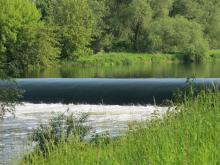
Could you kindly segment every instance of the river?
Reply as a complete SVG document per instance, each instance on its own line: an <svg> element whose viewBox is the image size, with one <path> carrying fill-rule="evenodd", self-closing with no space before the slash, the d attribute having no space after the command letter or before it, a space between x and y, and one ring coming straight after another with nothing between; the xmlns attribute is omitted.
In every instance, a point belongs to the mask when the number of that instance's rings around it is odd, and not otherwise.
<svg viewBox="0 0 220 165"><path fill-rule="evenodd" d="M24 74L23 78L183 78L187 77L210 78L215 78L220 77L220 61L215 62L210 62L202 64L187 64L169 63L171 64L163 63L153 63L136 65L124 66L99 67L75 67L71 66L59 67L55 67L42 70L38 70L30 71L25 75Z"/></svg>
<svg viewBox="0 0 220 165"><path fill-rule="evenodd" d="M100 105L70 104L66 105L57 103L51 104L43 104L23 103L25 104L16 106L16 110L15 117L8 114L4 121L0 121L0 165L16 164L18 159L27 151L30 151L30 145L28 142L28 136L30 135L33 128L37 127L40 122L46 122L51 116L53 112L64 112L69 108L75 115L85 112L90 114L88 120L93 127L92 131L97 133L109 131L111 134L116 135L123 134L128 128L128 123L134 121L142 121L151 118L151 114L156 111L161 116L169 109L166 107L158 107L150 105L134 106L104 105ZM185 65L183 64L151 64L127 66L97 67L72 67L72 66L49 68L45 70L37 70L29 72L21 78L126 78L130 79L139 78L184 78L188 77L211 78L216 78L220 77L220 62L212 62L198 65L194 64Z"/></svg>

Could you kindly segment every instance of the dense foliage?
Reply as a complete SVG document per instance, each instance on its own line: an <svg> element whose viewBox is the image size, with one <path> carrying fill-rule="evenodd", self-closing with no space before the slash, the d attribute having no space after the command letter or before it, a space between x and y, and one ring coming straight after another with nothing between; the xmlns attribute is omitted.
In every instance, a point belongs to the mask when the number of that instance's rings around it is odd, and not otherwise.
<svg viewBox="0 0 220 165"><path fill-rule="evenodd" d="M0 54L2 67L7 69L7 72L15 74L19 74L25 71L27 71L30 66L46 65L46 62L54 58L57 54L57 48L55 48L55 42L49 32L50 30L46 28L43 22L40 22L41 15L34 4L28 0L0 0Z"/></svg>
<svg viewBox="0 0 220 165"><path fill-rule="evenodd" d="M157 21L155 21L149 26L146 38L145 48L148 50L155 52L160 52L161 50L166 53L176 53L181 52L186 60L199 61L203 59L206 55L208 48L208 44L206 40L204 39L202 31L200 25L192 21L188 21L188 20L182 17L176 17L174 18L168 18L160 19Z"/></svg>
<svg viewBox="0 0 220 165"><path fill-rule="evenodd" d="M32 67L46 66L52 63L56 60L76 60L79 56L87 55L101 51L107 52L112 51L141 52L178 53L183 54L186 60L191 61L200 61L204 59L208 49L220 49L220 1L214 0L119 0L27 0L0 0L0 61L9 73L22 73Z"/></svg>
<svg viewBox="0 0 220 165"><path fill-rule="evenodd" d="M13 85L13 87L11 88L0 88L0 120L4 119L5 115L8 113L14 115L16 105L21 103L20 100L22 96L23 92L23 91L18 88L16 83L11 80L4 80L4 83L7 84L7 83ZM1 76L0 78L2 78Z"/></svg>
<svg viewBox="0 0 220 165"><path fill-rule="evenodd" d="M87 47L89 44L91 40L92 29L93 25L93 18L91 9L89 7L87 0L56 0L51 2L51 6L49 12L50 19L49 17L49 19L51 24L56 28L56 32L59 40L61 51L60 57L66 59L73 59L77 57L78 56L83 55L89 53L89 48Z"/></svg>

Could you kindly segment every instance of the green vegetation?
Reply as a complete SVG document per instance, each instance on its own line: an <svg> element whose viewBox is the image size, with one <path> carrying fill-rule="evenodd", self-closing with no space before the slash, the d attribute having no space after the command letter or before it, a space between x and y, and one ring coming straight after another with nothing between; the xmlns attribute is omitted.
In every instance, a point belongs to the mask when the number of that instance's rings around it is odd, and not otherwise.
<svg viewBox="0 0 220 165"><path fill-rule="evenodd" d="M80 117L76 117L72 114L67 113L69 112L64 112L66 113L61 113L55 116L51 119L50 120L48 124L40 124L39 128L34 129L33 133L31 137L31 140L37 143L36 150L38 151L45 156L49 154L50 150L53 148L55 148L62 143L66 143L70 137L76 137L81 139L81 141L88 132L92 128L83 124L86 122L88 115L83 113Z"/></svg>
<svg viewBox="0 0 220 165"><path fill-rule="evenodd" d="M209 50L216 49L220 49L220 2L215 0L135 0L125 0L123 1L113 0L18 0L0 0L0 63L7 74L14 76L18 76L22 73L26 72L30 68L38 68L46 67L59 61L77 62L80 57L87 56L101 51L108 52L147 53L168 54L178 54L182 56L181 60L201 62L205 60Z"/></svg>
<svg viewBox="0 0 220 165"><path fill-rule="evenodd" d="M215 59L220 59L220 50L210 50L209 53L209 55Z"/></svg>
<svg viewBox="0 0 220 165"><path fill-rule="evenodd" d="M9 88L5 87L6 88L0 88L0 120L3 120L4 116L5 118L6 113L10 113L14 115L15 110L15 106L18 104L20 104L20 99L22 96L23 91L19 89L16 85L16 83L11 80L5 80L4 79L5 83L10 83L12 85L13 83L14 87L13 88Z"/></svg>
<svg viewBox="0 0 220 165"><path fill-rule="evenodd" d="M91 56L84 56L79 58L71 63L68 61L63 61L60 65L69 64L76 66L111 66L124 65L126 66L134 64L139 64L143 63L143 64L160 62L164 62L168 63L173 62L179 62L181 61L179 55L177 54L149 54L131 53L99 53L99 54Z"/></svg>
<svg viewBox="0 0 220 165"><path fill-rule="evenodd" d="M112 66L154 63L193 62L215 61L220 60L220 1L216 0L0 0L0 79L5 80L9 77L18 77L32 69L36 69L58 65L63 66L67 65L80 66ZM220 126L219 122L220 110L220 96L219 92L213 93L203 92L195 98L186 98L162 119L155 118L139 127L132 128L128 134L117 139L102 137L97 137L90 143L83 142L79 136L87 131L82 124L85 118L80 121L62 116L56 123L52 122L47 126L42 125L35 133L33 140L39 143L38 148L24 159L20 164L67 164L71 161L71 164L220 164L220 139ZM8 112L13 114L16 105L21 97L22 93L14 84L14 88L0 89L0 120ZM64 127L69 130L65 137L61 136L65 133ZM46 129L47 131L42 133Z"/></svg>
<svg viewBox="0 0 220 165"><path fill-rule="evenodd" d="M28 0L0 0L0 58L0 62L2 66L8 74L12 74L16 75L28 70L29 66L34 66L45 65L47 61L50 61L56 57L57 53L57 48L53 47L54 42L51 38L48 28L40 20L41 15L33 3Z"/></svg>
<svg viewBox="0 0 220 165"><path fill-rule="evenodd" d="M66 66L78 66L82 67L89 66L93 67L100 66L98 67L107 66L128 66L138 64L138 65L142 64L157 63L183 63L184 61L185 56L184 55L179 53L167 54L156 53L152 54L140 53L125 53L121 52L115 53L101 53L101 52L97 54L92 56L83 56L71 62L67 60L63 60L58 64L55 65ZM218 50L213 50L208 52L206 56L206 61L219 61L220 59L220 51Z"/></svg>
<svg viewBox="0 0 220 165"><path fill-rule="evenodd" d="M173 108L162 119L157 117L157 115L150 121L136 125L131 126L131 129L128 134L117 139L98 137L90 143L83 142L75 137L69 138L69 142L62 143L55 148L51 149L49 153L46 157L38 152L34 152L26 157L20 164L65 164L69 163L74 164L218 164L220 159L219 150L220 152L220 139L219 141L220 131L220 93L218 92L211 93L202 91L195 99L185 97L182 103L180 103Z"/></svg>
<svg viewBox="0 0 220 165"><path fill-rule="evenodd" d="M188 20L182 17L176 17L174 18L166 18L158 20L151 24L148 30L148 39L147 43L145 47L154 52L161 51L169 53L182 53L185 60L186 62L187 60L194 61L200 61L206 58L208 48L208 44L204 38L203 35L202 29L200 25L194 22Z"/></svg>
<svg viewBox="0 0 220 165"><path fill-rule="evenodd" d="M91 40L92 31L93 23L93 18L91 9L89 7L87 0L54 0L56 1L51 1L50 6L51 6L49 12L49 21L56 30L56 35L57 35L60 46L59 46L61 50L60 58L64 59L68 59L70 60L89 53L90 52L88 46Z"/></svg>

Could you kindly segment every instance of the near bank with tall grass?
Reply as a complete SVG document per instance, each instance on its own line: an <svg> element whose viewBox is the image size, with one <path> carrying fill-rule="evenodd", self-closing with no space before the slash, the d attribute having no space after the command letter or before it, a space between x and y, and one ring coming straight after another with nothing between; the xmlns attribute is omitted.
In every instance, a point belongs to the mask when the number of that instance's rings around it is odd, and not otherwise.
<svg viewBox="0 0 220 165"><path fill-rule="evenodd" d="M145 123L138 124L138 127L135 126L124 136L114 139L106 137L101 137L96 139L90 143L82 141L76 136L71 137L66 141L59 144L55 147L48 148L48 154L45 155L38 151L35 151L24 158L20 164L59 165L69 164L82 165L102 164L109 165L132 165L136 164L155 165L169 165L173 164L175 165L188 164L193 165L204 164L204 165L208 164L212 165L220 163L220 93L216 92L212 93L208 92L202 92L193 99L191 98L184 98L182 103L178 103L162 119L156 117Z"/></svg>

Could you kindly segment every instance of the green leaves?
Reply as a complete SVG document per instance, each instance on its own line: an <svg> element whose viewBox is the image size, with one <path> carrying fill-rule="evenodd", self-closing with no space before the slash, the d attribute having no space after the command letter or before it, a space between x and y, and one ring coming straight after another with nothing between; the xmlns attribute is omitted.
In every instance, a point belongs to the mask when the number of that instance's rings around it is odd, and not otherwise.
<svg viewBox="0 0 220 165"><path fill-rule="evenodd" d="M3 67L8 74L12 76L18 76L28 71L29 67L45 66L51 63L51 60L54 60L59 52L59 49L54 47L56 47L56 40L53 34L53 32L49 26L46 27L43 22L40 21L41 16L34 3L29 0L0 0L0 27L1 31L0 36L0 45L1 63Z"/></svg>
<svg viewBox="0 0 220 165"><path fill-rule="evenodd" d="M220 30L220 1L214 0L175 0L174 5L173 3L173 8L170 13L171 17L172 16L180 15L183 16L189 20L192 20L198 23L203 27L203 31L206 37L206 38L209 42L210 47L215 49L220 48L220 36L219 38Z"/></svg>
<svg viewBox="0 0 220 165"><path fill-rule="evenodd" d="M14 87L10 88L11 87L0 88L0 120L2 120L6 114L7 113L13 114L14 115L15 110L15 106L18 104L20 104L20 100L24 91L23 91L18 88L16 83L12 81L5 80L0 83L2 83L9 84ZM0 78L2 78L1 76Z"/></svg>
<svg viewBox="0 0 220 165"><path fill-rule="evenodd" d="M84 137L88 134L91 129L91 127L87 125L86 124L88 118L88 114L82 114L78 117L73 114L74 113L69 113L67 109L67 111L63 113L56 114L50 119L48 124L41 124L35 129L34 129L32 134L30 138L33 142L37 142L37 150L39 150L39 152L45 156L49 156L50 152L51 152L56 148L66 143L72 138L79 139L79 141L82 141Z"/></svg>
<svg viewBox="0 0 220 165"><path fill-rule="evenodd" d="M89 48L88 47L90 43L91 39L93 24L94 24L92 12L90 8L89 7L87 0L56 0L51 3L51 6L49 14L49 15L51 23L56 29L56 33L59 39L60 46L61 50L61 58L64 59L74 59L81 55L87 54L89 52Z"/></svg>
<svg viewBox="0 0 220 165"><path fill-rule="evenodd" d="M29 68L44 67L54 63L57 59L64 60L76 60L79 56L88 55L102 51L152 52L169 53L177 52L183 54L185 59L189 61L199 61L205 58L207 48L220 49L220 2L216 0L119 0L52 0L0 0L0 60L1 68L4 68L10 75L17 75L25 73Z"/></svg>
<svg viewBox="0 0 220 165"><path fill-rule="evenodd" d="M200 25L194 22L188 20L182 17L178 17L174 18L167 18L161 19L152 23L148 29L147 33L148 45L147 45L152 52L160 52L160 51L168 53L182 53L184 56L185 60L190 61L200 61L204 59L208 49L208 44L203 35L202 29Z"/></svg>
<svg viewBox="0 0 220 165"><path fill-rule="evenodd" d="M149 0L150 2L151 7L153 12L153 19L157 19L167 17L169 16L170 11L172 8L174 0Z"/></svg>

